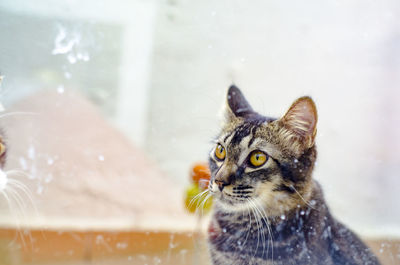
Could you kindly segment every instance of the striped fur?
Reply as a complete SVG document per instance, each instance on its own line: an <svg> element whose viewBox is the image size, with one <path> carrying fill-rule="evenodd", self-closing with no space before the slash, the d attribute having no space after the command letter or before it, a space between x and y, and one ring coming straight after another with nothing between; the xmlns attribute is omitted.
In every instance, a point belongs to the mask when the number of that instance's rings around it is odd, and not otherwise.
<svg viewBox="0 0 400 265"><path fill-rule="evenodd" d="M316 133L317 113L313 101L306 96L294 102L285 115L280 120L263 116L255 112L248 103L238 88L231 86L228 92L225 122L216 142L225 148L226 156L223 161L215 157L213 148L210 154L209 164L212 175L209 189L215 200L213 215L209 228L209 247L212 261L214 265L282 264L379 264L378 260L356 235L334 219L329 212L318 184L312 177L312 173L317 154L314 142ZM263 166L255 167L248 161L251 152L257 150L267 154L268 160Z"/></svg>

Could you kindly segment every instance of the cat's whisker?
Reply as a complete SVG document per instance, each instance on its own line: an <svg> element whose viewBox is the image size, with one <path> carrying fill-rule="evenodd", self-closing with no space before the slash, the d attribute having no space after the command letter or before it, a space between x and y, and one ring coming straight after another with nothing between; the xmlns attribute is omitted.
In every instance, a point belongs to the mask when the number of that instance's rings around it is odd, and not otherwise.
<svg viewBox="0 0 400 265"><path fill-rule="evenodd" d="M262 225L262 231L264 236L264 240L263 251L262 255L264 254L265 242L265 230L263 224L263 220L268 226L268 223L266 219L265 218L257 205L255 200L254 199L250 199L254 205L255 206L255 210L258 212L261 219L260 221ZM269 243L267 246L267 254L268 256Z"/></svg>
<svg viewBox="0 0 400 265"><path fill-rule="evenodd" d="M246 237L244 243L243 242L243 247L244 247L247 241L249 235L251 231L252 222L251 215L250 211L248 207L246 207L249 218L249 228L246 234Z"/></svg>
<svg viewBox="0 0 400 265"><path fill-rule="evenodd" d="M260 232L260 234L262 250L261 256L263 256L265 247L265 235L263 225L262 219L259 212L258 213L257 208L254 204L254 210L257 215L258 220L258 224L259 228L258 229Z"/></svg>
<svg viewBox="0 0 400 265"><path fill-rule="evenodd" d="M19 228L20 228L20 224L18 215L14 207L13 206L13 201L9 194L7 194L8 189L2 189L4 190L0 190L0 194L4 197L6 201L11 214L16 223L16 225L18 229L16 235L12 241L8 244L10 245L14 244L14 243L17 239L18 235L20 236L22 244L25 248L26 244L23 235Z"/></svg>
<svg viewBox="0 0 400 265"><path fill-rule="evenodd" d="M271 248L271 255L272 265L273 263L274 252L273 249L273 235L271 229L270 224L267 213L266 213L264 208L262 206L260 202L254 199L253 201L258 205L260 210L261 210L263 214L266 219L267 228L270 236ZM268 257L268 253L269 249L267 249L267 255Z"/></svg>
<svg viewBox="0 0 400 265"><path fill-rule="evenodd" d="M35 215L38 216L38 211L34 202L34 200L31 192L25 184L17 180L9 178L11 179L7 180L9 181L10 187L14 187L20 191L25 195L28 200L30 204L29 206L31 206L34 211ZM15 192L19 195L17 191Z"/></svg>
<svg viewBox="0 0 400 265"><path fill-rule="evenodd" d="M250 199L251 204L252 203L257 214L260 219L259 221L261 234L262 236L262 252L261 256L265 255L264 254L266 241L265 231L263 223L263 220L266 221L264 217L262 215L256 204L253 199Z"/></svg>
<svg viewBox="0 0 400 265"><path fill-rule="evenodd" d="M193 197L190 201L188 207L190 208L197 199L202 196L206 193L207 193L208 190L206 190L202 192ZM197 202L197 207L198 205L198 200Z"/></svg>
<svg viewBox="0 0 400 265"><path fill-rule="evenodd" d="M5 199L7 203L8 207L11 212L12 215L15 216L14 212L14 208L11 205L11 200L9 196L6 192L5 190L0 190L0 194L3 195L3 196Z"/></svg>
<svg viewBox="0 0 400 265"><path fill-rule="evenodd" d="M205 204L210 197L212 196L211 194L207 194L205 198L203 200L200 206L200 207L202 211L201 215L203 216L204 214L204 208Z"/></svg>
<svg viewBox="0 0 400 265"><path fill-rule="evenodd" d="M204 212L204 208L203 208L206 201L212 195L207 193L210 191L206 190L199 194L198 194L197 198L198 198L196 206L196 212L197 214L200 210L201 208L201 214L199 215L203 216Z"/></svg>
<svg viewBox="0 0 400 265"><path fill-rule="evenodd" d="M3 195L5 196L10 208L12 216L13 216L16 224L17 229L17 233L16 237L19 235L23 247L26 247L27 245L25 238L22 231L21 230L21 218L22 220L24 215L23 202L20 201L20 197L15 195L19 195L9 186L7 186L3 191ZM16 241L17 237L10 243L11 244ZM15 205L17 209L16 211L14 207L12 206Z"/></svg>
<svg viewBox="0 0 400 265"><path fill-rule="evenodd" d="M15 175L16 176L20 176L27 177L29 179L33 179L34 177L34 176L22 170L16 169L12 169L10 170L9 170L5 172L7 176L11 176Z"/></svg>
<svg viewBox="0 0 400 265"><path fill-rule="evenodd" d="M311 208L317 211L319 210L315 208L308 202L307 202L304 198L297 190L293 185L290 185L291 189L292 187L293 189L298 195L306 204L307 205Z"/></svg>
<svg viewBox="0 0 400 265"><path fill-rule="evenodd" d="M26 112L18 111L14 111L16 112L11 112L5 113L0 115L0 119L6 117L16 115L39 115L39 113L31 112Z"/></svg>
<svg viewBox="0 0 400 265"><path fill-rule="evenodd" d="M33 199L32 194L28 187L22 182L18 180L13 178L9 178L9 176L14 176L12 175L19 176L23 176L29 178L27 179L31 179L34 177L33 176L21 170L16 169L12 169L5 172L4 172L8 178L8 182L9 186L14 187L20 191L25 195L33 209L36 215L38 215L38 212Z"/></svg>
<svg viewBox="0 0 400 265"><path fill-rule="evenodd" d="M250 208L254 216L256 222L257 228L257 243L256 248L253 255L253 259L256 255L258 250L260 238L260 226L258 218L258 213L255 211L254 206L254 205L250 199L248 199L248 201L251 205L251 207Z"/></svg>
<svg viewBox="0 0 400 265"><path fill-rule="evenodd" d="M26 177L31 178L26 172L14 169L5 172L1 171L5 179L5 183L2 188L1 193L6 200L9 209L11 214L14 218L18 231L16 237L20 236L23 247L27 246L25 239L26 232L28 232L28 236L30 240L32 247L33 239L31 234L29 230L21 231L21 221L28 219L26 213L29 207L32 207L35 215L38 216L38 212L33 199L31 192L25 184L10 176L22 176ZM9 244L12 244L18 238L16 238Z"/></svg>

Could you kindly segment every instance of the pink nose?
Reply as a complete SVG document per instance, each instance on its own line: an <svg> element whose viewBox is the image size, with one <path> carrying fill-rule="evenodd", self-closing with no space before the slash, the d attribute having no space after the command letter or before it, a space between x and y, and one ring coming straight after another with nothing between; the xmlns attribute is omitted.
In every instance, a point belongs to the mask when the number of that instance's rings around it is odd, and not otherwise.
<svg viewBox="0 0 400 265"><path fill-rule="evenodd" d="M228 185L229 184L225 182L220 180L215 180L215 182L218 186L219 190L222 191L224 187Z"/></svg>

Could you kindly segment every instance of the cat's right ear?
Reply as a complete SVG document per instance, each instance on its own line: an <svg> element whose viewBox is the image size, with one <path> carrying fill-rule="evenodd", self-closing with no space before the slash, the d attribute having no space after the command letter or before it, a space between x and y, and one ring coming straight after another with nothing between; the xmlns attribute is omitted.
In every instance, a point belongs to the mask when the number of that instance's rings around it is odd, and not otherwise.
<svg viewBox="0 0 400 265"><path fill-rule="evenodd" d="M227 95L226 101L225 116L227 122L231 122L236 120L239 118L244 118L249 115L250 115L254 112L252 108L242 93L239 88L238 89L235 85L231 85L228 90Z"/></svg>

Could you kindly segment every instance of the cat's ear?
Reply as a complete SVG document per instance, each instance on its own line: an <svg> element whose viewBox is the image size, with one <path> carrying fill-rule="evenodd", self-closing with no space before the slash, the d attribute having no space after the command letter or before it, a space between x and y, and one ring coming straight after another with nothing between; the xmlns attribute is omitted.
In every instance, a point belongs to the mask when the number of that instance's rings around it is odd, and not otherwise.
<svg viewBox="0 0 400 265"><path fill-rule="evenodd" d="M244 118L254 113L253 109L252 108L242 93L239 88L238 89L235 85L231 85L228 90L227 94L226 103L225 116L228 122L234 120L238 118Z"/></svg>
<svg viewBox="0 0 400 265"><path fill-rule="evenodd" d="M317 118L317 112L315 104L313 100L309 97L301 97L294 102L284 116L280 119L283 123L285 127L304 143L307 148L313 146L317 129L316 130Z"/></svg>

